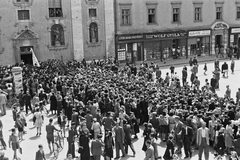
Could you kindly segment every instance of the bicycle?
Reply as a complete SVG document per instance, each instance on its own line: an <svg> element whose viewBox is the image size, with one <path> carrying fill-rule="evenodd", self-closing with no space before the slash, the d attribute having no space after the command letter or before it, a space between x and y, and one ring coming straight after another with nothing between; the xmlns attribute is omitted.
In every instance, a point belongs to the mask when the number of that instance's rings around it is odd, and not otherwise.
<svg viewBox="0 0 240 160"><path fill-rule="evenodd" d="M52 159L53 160L57 160L58 158L59 153L62 151L64 144L64 137L62 135L62 131L58 131L57 134L54 135L54 144L53 155L54 155Z"/></svg>

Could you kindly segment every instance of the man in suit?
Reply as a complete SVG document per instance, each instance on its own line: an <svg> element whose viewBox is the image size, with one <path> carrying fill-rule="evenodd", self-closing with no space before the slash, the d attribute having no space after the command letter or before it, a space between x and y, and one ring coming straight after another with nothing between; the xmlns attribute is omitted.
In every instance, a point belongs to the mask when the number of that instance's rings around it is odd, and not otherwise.
<svg viewBox="0 0 240 160"><path fill-rule="evenodd" d="M117 122L115 128L114 126L115 137L116 153L116 159L120 158L119 154L120 154L119 152L121 149L122 153L122 157L126 156L125 155L125 151L123 146L125 138L125 134L123 128L120 126L119 125L120 122Z"/></svg>
<svg viewBox="0 0 240 160"><path fill-rule="evenodd" d="M191 126L190 128L191 119L188 119L187 117L185 124L183 126L182 131L183 147L184 145L185 158L189 158L189 157L191 158L192 157L191 146L193 135L193 130Z"/></svg>
<svg viewBox="0 0 240 160"><path fill-rule="evenodd" d="M71 124L71 129L69 130L68 139L67 137L68 145L68 150L67 155L70 154L71 154L74 159L75 157L75 146L74 141L75 143L75 137L77 136L77 132L75 128L76 128L76 124L74 123Z"/></svg>
<svg viewBox="0 0 240 160"><path fill-rule="evenodd" d="M101 133L100 135L99 133L97 136L97 139L93 140L91 144L91 152L93 156L93 160L99 160L101 159L102 151L102 147L104 147L104 144L101 139L102 137Z"/></svg>
<svg viewBox="0 0 240 160"><path fill-rule="evenodd" d="M181 154L182 142L182 130L183 124L180 120L180 118L181 117L177 116L176 115L175 120L174 132L177 148L176 152L177 152Z"/></svg>
<svg viewBox="0 0 240 160"><path fill-rule="evenodd" d="M206 123L204 122L202 122L202 127L197 130L197 143L199 147L199 160L202 160L202 155L204 149L205 160L209 160L209 130L206 126Z"/></svg>
<svg viewBox="0 0 240 160"><path fill-rule="evenodd" d="M39 149L36 153L36 155L35 160L46 160L45 155L43 150L43 146L41 145L38 146Z"/></svg>
<svg viewBox="0 0 240 160"><path fill-rule="evenodd" d="M23 98L24 100L26 112L27 115L28 113L28 107L32 112L31 101L31 97L29 93L29 91L27 91Z"/></svg>

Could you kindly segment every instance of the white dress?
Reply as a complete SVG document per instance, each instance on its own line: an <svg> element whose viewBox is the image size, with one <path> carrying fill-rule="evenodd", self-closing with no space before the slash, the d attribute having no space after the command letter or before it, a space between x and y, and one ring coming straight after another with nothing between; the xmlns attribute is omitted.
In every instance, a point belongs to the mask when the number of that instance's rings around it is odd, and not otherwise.
<svg viewBox="0 0 240 160"><path fill-rule="evenodd" d="M35 118L36 116L35 127L41 127L43 123L43 120L41 112L35 112L34 114Z"/></svg>

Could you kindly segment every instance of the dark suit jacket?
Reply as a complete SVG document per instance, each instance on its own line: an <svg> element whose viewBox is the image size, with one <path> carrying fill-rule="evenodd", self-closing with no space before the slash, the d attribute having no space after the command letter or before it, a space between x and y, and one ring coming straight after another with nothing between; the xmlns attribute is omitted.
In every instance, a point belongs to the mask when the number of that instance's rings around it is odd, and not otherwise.
<svg viewBox="0 0 240 160"><path fill-rule="evenodd" d="M190 143L192 139L193 135L193 131L192 127L187 126L187 134L186 131L186 127L183 127L182 130L182 134L183 142L186 143Z"/></svg>
<svg viewBox="0 0 240 160"><path fill-rule="evenodd" d="M91 144L91 151L93 156L97 156L102 155L102 148L104 145L100 140L96 139L97 140L93 140Z"/></svg>
<svg viewBox="0 0 240 160"><path fill-rule="evenodd" d="M175 135L178 135L182 130L183 124L180 120L177 125L177 122L174 127Z"/></svg>
<svg viewBox="0 0 240 160"><path fill-rule="evenodd" d="M39 149L36 153L36 155L35 160L46 160L44 152L40 152Z"/></svg>

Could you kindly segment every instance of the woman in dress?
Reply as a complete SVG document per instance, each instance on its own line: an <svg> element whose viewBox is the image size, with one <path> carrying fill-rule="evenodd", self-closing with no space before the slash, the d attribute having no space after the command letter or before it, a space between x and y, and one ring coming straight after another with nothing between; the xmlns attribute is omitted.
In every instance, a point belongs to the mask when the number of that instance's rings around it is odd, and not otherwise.
<svg viewBox="0 0 240 160"><path fill-rule="evenodd" d="M225 142L226 150L227 154L230 154L230 148L234 147L233 146L233 142L234 138L233 135L233 131L231 121L227 122L227 125L225 131Z"/></svg>
<svg viewBox="0 0 240 160"><path fill-rule="evenodd" d="M112 132L110 131L106 131L105 140L104 138L105 150L104 149L105 156L105 160L111 160L113 157L113 151L114 141L112 136Z"/></svg>
<svg viewBox="0 0 240 160"><path fill-rule="evenodd" d="M37 128L37 132L36 136L40 135L39 136L42 134L41 133L41 129L43 122L43 116L41 112L40 113L39 108L37 108L35 113L34 114L36 120L35 121L35 127Z"/></svg>
<svg viewBox="0 0 240 160"><path fill-rule="evenodd" d="M167 146L163 157L164 159L165 160L171 160L173 158L174 152L173 136L173 135L170 134L166 143Z"/></svg>

